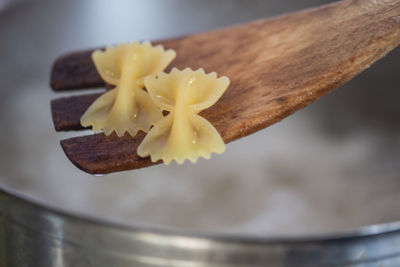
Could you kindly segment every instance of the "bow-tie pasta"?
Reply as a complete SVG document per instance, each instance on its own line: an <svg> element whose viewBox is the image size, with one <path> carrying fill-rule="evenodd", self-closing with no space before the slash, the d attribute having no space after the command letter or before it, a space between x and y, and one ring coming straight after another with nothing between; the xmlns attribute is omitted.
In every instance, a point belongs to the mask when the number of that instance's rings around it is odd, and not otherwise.
<svg viewBox="0 0 400 267"><path fill-rule="evenodd" d="M164 70L175 57L176 53L172 50L165 51L162 46L153 46L148 42L141 43L135 42L129 44L122 44L115 47L109 47L104 51L97 50L91 55L98 72L104 81L116 87L102 95L92 104L81 118L81 123L83 127L92 126L94 131L104 130L105 135L110 135L114 130L121 138L127 131L133 138L139 130L148 132L151 126L162 118L161 110L152 102L147 92L143 89L144 85L143 82L146 77L154 77Z"/></svg>
<svg viewBox="0 0 400 267"><path fill-rule="evenodd" d="M212 124L202 117L196 114L209 107L217 102L229 85L229 79L226 77L217 78L216 73L206 74L202 68L196 71L189 69L181 71L174 68L169 74L161 73L157 78L151 77L145 79L145 86L155 104L163 110L169 111L169 114L154 125L144 139L138 148L137 152L139 156L145 157L150 155L153 162L157 161L161 159L165 164L169 164L172 160L176 160L180 165L186 158L195 163L199 157L210 158L211 152L222 153L225 149L225 145L221 137Z"/></svg>

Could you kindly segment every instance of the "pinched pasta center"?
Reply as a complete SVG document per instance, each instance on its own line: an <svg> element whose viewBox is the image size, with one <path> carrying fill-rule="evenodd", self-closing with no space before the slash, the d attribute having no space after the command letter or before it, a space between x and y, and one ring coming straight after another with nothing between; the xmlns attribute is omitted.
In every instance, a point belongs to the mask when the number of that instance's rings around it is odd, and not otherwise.
<svg viewBox="0 0 400 267"><path fill-rule="evenodd" d="M209 107L217 102L229 85L229 79L226 77L217 78L216 73L206 74L202 68L196 71L189 69L181 71L175 68L168 74L162 73L157 77L149 77L145 79L144 84L151 98L156 106L163 110L169 111L168 115L159 121L155 123L138 148L137 152L139 156L143 157L150 156L152 161L155 162L161 159L166 165L174 160L181 164L186 158L195 163L199 157L210 158L212 152L223 153L225 149L225 145L221 137L213 125L204 118L198 115L199 112Z"/></svg>
<svg viewBox="0 0 400 267"><path fill-rule="evenodd" d="M121 137L127 132L133 137L141 130L147 133L151 126L163 118L161 111L152 101L147 92L143 89L144 85L144 79L147 77L154 77L164 70L175 57L176 53L172 50L165 51L162 46L153 46L148 42L141 43L135 42L129 44L123 44L113 47L109 47L104 51L97 50L91 55L98 72L104 81L116 87L101 96L92 104L81 118L81 124L85 127L92 126L94 131L99 131L104 130L105 135L109 135L114 132Z"/></svg>

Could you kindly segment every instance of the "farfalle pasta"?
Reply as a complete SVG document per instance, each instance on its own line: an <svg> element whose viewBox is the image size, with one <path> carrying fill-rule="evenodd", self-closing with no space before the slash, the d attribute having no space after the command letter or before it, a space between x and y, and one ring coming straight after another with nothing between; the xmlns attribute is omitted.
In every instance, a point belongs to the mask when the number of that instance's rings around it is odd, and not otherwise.
<svg viewBox="0 0 400 267"><path fill-rule="evenodd" d="M81 118L81 124L86 127L91 125L94 131L104 130L104 134L108 135L115 131L118 136L123 136L127 131L133 138L139 130L148 132L151 126L163 118L161 111L153 102L144 88L144 79L147 77L154 77L164 70L175 57L176 53L172 50L165 51L162 46L153 46L148 42L141 43L135 42L130 44L123 44L113 47L109 47L104 51L97 50L92 54L92 58L99 74L105 82L115 86L115 88L107 92L101 96L92 104Z"/></svg>
<svg viewBox="0 0 400 267"><path fill-rule="evenodd" d="M217 78L216 73L206 74L202 68L196 71L189 69L181 71L175 68L168 74L162 73L157 77L149 77L145 79L144 84L153 101L160 109L168 111L170 113L159 121L155 123L138 148L137 152L139 156L143 157L150 156L153 162L160 160L167 164L174 160L181 164L186 158L195 163L199 157L209 158L212 152L219 153L223 153L225 149L225 145L221 137L213 125L204 118L198 115L198 113L214 104L222 95L229 85L229 79L226 77Z"/></svg>

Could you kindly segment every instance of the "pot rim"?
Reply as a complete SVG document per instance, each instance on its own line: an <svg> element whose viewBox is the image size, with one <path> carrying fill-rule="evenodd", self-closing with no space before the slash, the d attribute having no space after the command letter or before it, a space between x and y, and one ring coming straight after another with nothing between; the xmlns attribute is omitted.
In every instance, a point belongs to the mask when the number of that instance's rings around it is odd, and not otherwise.
<svg viewBox="0 0 400 267"><path fill-rule="evenodd" d="M126 231L137 231L163 235L178 236L206 239L217 241L240 243L267 244L307 242L308 243L326 241L328 242L346 239L356 239L373 236L387 234L395 232L400 232L400 221L396 221L385 223L375 224L339 231L335 231L326 233L306 234L300 234L292 236L257 236L253 234L230 233L224 232L200 231L196 231L185 229L181 229L170 226L165 226L154 224L128 223L107 218L101 219L93 215L80 213L62 209L58 209L40 201L25 193L19 192L4 185L0 185L0 194L6 195L7 197L20 202L25 206L31 206L37 209L40 209L49 214L69 220L77 220L81 223L98 225L104 227ZM2 216L0 209L0 217Z"/></svg>

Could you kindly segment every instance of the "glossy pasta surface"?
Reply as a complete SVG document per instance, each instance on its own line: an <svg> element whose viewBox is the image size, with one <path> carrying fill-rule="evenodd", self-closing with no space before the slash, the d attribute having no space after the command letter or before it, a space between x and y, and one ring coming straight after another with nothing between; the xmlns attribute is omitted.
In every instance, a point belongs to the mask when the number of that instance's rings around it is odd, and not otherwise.
<svg viewBox="0 0 400 267"><path fill-rule="evenodd" d="M213 125L204 118L198 115L199 112L209 107L217 102L229 85L229 79L226 77L217 78L216 73L206 74L202 68L196 71L189 69L181 71L174 68L169 74L161 73L157 78L151 77L145 79L145 86L155 104L163 110L169 111L169 114L155 124L146 136L138 148L137 152L139 156L143 157L150 156L153 162L160 160L167 164L174 160L181 164L186 158L195 163L199 157L210 158L212 152L223 153L225 149L225 145L221 137Z"/></svg>
<svg viewBox="0 0 400 267"><path fill-rule="evenodd" d="M123 44L113 47L109 47L104 51L98 50L92 53L92 58L99 74L105 82L116 87L101 96L90 106L81 119L82 126L86 127L91 126L95 132L103 130L106 135L116 132L117 136L123 136L127 131L133 138L139 130L147 132L153 124L162 119L162 115L161 111L152 101L147 92L143 89L144 85L144 79L147 77L154 77L164 70L175 57L175 52L172 50L165 51L162 46L153 46L148 42L141 43L135 42L129 44Z"/></svg>

